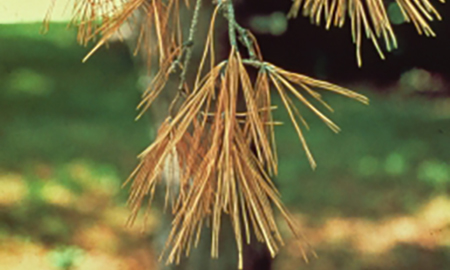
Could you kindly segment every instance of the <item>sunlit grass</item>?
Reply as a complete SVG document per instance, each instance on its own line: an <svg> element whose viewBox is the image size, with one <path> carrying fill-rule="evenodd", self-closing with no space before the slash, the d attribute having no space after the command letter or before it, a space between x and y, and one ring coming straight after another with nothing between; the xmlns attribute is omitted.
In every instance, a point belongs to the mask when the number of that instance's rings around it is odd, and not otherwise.
<svg viewBox="0 0 450 270"><path fill-rule="evenodd" d="M303 215L296 220L302 224L310 242L316 248L319 258L305 267L312 269L336 269L336 265L345 265L347 269L394 269L438 269L426 262L434 261L438 264L442 262L442 257L438 254L447 254L450 249L450 198L443 196L437 196L432 198L427 202L415 213L411 215L399 215L375 220L359 217L327 217L320 225L308 226L308 218ZM296 251L296 241L288 242L288 247L276 264L277 269L297 269L302 259Z"/></svg>
<svg viewBox="0 0 450 270"><path fill-rule="evenodd" d="M74 195L69 189L57 183L53 182L54 183L48 183L43 186L41 190L41 195L44 201L48 203L60 206L71 207L74 202L76 197Z"/></svg>
<svg viewBox="0 0 450 270"><path fill-rule="evenodd" d="M125 221L129 213L123 198L118 197L117 193L120 189L119 180L112 169L107 166L81 160L76 160L67 164L61 164L56 167L38 163L28 169L27 173L2 172L0 176L0 217L12 217L20 221L12 227L1 227L0 261L1 269L21 270L25 269L48 270L71 269L134 269L142 265L154 265L154 256L141 256L143 247L147 255L152 252L145 236L152 233L160 224L157 216L151 215L148 220L145 235L141 226L131 228L125 227Z"/></svg>
<svg viewBox="0 0 450 270"><path fill-rule="evenodd" d="M25 199L28 194L28 189L27 184L21 175L12 173L7 173L3 174L0 174L0 205L7 206L13 205L18 203Z"/></svg>

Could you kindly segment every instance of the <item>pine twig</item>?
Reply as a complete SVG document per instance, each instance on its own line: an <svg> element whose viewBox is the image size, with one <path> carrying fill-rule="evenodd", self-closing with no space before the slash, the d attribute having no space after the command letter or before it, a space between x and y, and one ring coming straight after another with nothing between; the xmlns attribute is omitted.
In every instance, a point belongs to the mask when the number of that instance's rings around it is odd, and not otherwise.
<svg viewBox="0 0 450 270"><path fill-rule="evenodd" d="M185 52L183 68L182 72L180 75L180 79L179 90L183 89L184 82L186 81L186 76L190 59L191 61L193 51L192 48L194 44L194 36L197 29L198 20L201 7L202 3L202 0L197 0L196 3L190 28L189 33L188 39L183 45L183 50L187 51Z"/></svg>

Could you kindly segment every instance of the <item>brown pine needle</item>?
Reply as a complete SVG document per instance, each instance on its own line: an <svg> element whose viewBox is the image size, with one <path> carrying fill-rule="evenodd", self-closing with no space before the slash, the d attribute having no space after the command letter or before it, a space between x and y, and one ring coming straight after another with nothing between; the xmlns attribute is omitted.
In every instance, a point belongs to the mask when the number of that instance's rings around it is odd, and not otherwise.
<svg viewBox="0 0 450 270"><path fill-rule="evenodd" d="M274 107L266 102L269 89L255 89L238 53L232 49L228 60L220 63L198 82L199 88L193 90L179 110L163 124L154 143L140 155L141 164L132 176L134 180L131 186L130 203L133 215L130 221L134 220L143 199L148 196L150 201L161 178L179 175L178 194L173 193L173 189L166 188L166 201L172 201L173 226L164 251L168 263L177 263L183 255L188 256L191 250L192 245L196 245L200 236L201 227L210 219L212 231L211 256L215 258L219 256L219 234L223 215L229 216L234 231L238 252L238 266L243 268L243 243L250 243L250 233L254 232L258 240L264 242L274 257L284 243L276 225L272 204L279 208L288 223L293 224L279 199L279 195L266 170L270 167L272 172L276 171L277 162L272 148L273 124L267 129L267 122L274 123L271 113ZM239 109L237 100L241 91L245 101L244 112ZM259 86L270 86L260 80ZM251 148L252 144L257 149L255 153ZM168 169L173 171L164 174ZM170 161L171 167L166 166Z"/></svg>
<svg viewBox="0 0 450 270"><path fill-rule="evenodd" d="M151 202L155 189L161 178L170 186L177 186L176 192L171 187L166 187L166 205L171 202L174 218L171 231L164 252L167 263L178 263L182 256L188 256L192 247L199 241L202 225L210 223L212 230L211 255L214 259L219 256L219 234L224 214L229 217L234 231L238 252L238 266L243 267L243 243L249 243L251 238L249 234L253 232L257 240L265 243L272 256L276 255L283 244L276 222L272 206L278 208L295 235L300 236L288 213L280 201L278 192L269 177L277 172L277 162L272 111L276 108L271 103L271 84L277 90L295 127L312 167L317 166L296 119L305 121L289 96L291 95L298 99L332 129L336 132L340 129L300 93L300 89L331 111L331 107L323 101L316 89L328 90L367 103L366 97L341 87L284 70L269 63L259 62L260 71L255 83L251 82L247 67L236 50L232 48L228 60L215 65L207 75L197 81L197 87L192 90L175 114L164 122L153 144L140 155L141 163L131 178L135 179L131 185L130 204L132 211L131 223L135 218L143 200L147 196ZM144 95L144 103L151 103L162 89L162 84L157 92L150 92ZM214 53L210 40L206 47L205 54ZM243 104L238 106L238 95L243 97ZM174 183L178 177L178 185Z"/></svg>
<svg viewBox="0 0 450 270"><path fill-rule="evenodd" d="M381 0L295 0L288 15L291 18L296 17L301 10L303 15L311 18L311 22L320 26L322 18L325 20L325 26L328 30L332 24L337 27L343 27L347 15L350 18L352 39L356 46L356 53L358 66L362 65L361 51L362 37L363 30L369 40L370 39L382 59L384 59L383 51L378 43L378 39L384 40L387 52L397 48L397 41L388 15L386 10L385 3ZM429 0L396 0L406 22L412 22L416 28L419 34L424 34L428 36L434 36L435 34L428 23L436 19L441 21L441 16L433 6Z"/></svg>
<svg viewBox="0 0 450 270"><path fill-rule="evenodd" d="M331 91L356 100L368 105L368 99L362 95L347 89L322 81L313 79L303 75L284 70L269 63L256 61L247 61L246 63L252 66L259 67L260 71L257 80L257 86L263 86L263 88L257 87L257 93L262 93L270 91L269 83L266 78L269 77L271 83L275 88L280 96L283 103L294 126L304 149L311 166L314 170L316 163L306 142L303 132L298 124L297 119L301 121L308 130L309 128L307 123L287 93L288 92L293 95L315 114L331 129L335 132L340 132L339 127L335 124L309 101L294 85L297 85L321 104L327 109L333 113L333 109L326 102L322 100L321 95L313 88ZM275 146L270 147L269 145L275 145L274 141L273 131L264 131L272 142L269 144L267 138L264 138L264 149L275 149ZM274 158L267 158L268 162L263 162L263 164L275 164L271 167L276 169L276 156L271 154L271 150L265 152ZM271 106L270 101L269 94L265 94L267 103L264 103L264 99L258 99L258 103L265 107ZM272 119L270 110L266 117ZM258 147L256 147L258 156L260 156ZM250 108L253 106L247 106Z"/></svg>

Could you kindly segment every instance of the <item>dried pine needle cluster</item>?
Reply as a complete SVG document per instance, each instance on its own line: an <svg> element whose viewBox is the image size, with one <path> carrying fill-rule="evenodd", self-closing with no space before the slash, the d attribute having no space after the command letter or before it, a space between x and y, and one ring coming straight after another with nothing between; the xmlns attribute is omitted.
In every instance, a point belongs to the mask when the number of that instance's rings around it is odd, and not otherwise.
<svg viewBox="0 0 450 270"><path fill-rule="evenodd" d="M383 39L387 51L397 48L397 41L385 6L386 1L380 0L294 0L294 3L289 13L289 17L296 17L300 10L304 16L310 17L312 23L320 25L323 17L325 26L328 30L331 26L339 27L343 26L348 15L351 25L352 40L356 45L356 52L358 65L362 66L361 50L361 46L363 31L372 42L379 53L380 57L384 59L383 51L378 43L378 39ZM413 23L419 34L429 36L436 36L428 23L435 19L440 20L442 19L440 15L429 0L396 0L389 2L394 3L399 7L405 22ZM443 4L446 0L440 0Z"/></svg>
<svg viewBox="0 0 450 270"><path fill-rule="evenodd" d="M334 92L367 104L367 98L347 89L285 70L263 60L255 38L249 31L241 27L235 20L233 2L229 0L212 1L215 8L211 18L207 38L203 43L204 52L196 73L195 81L190 84L186 78L186 70L195 68L189 66L199 13L202 7L202 0L72 0L74 19L72 23L79 27L78 40L83 46L92 40L98 41L88 57L115 35L120 35L124 23L137 33L136 53L143 53L149 64L156 58L158 72L145 93L139 107L144 113L165 89L171 73L180 73L178 93L172 103L153 143L139 155L140 163L127 181L131 186L129 201L132 212L129 222L133 223L145 201L149 207L158 186L163 180L166 184L166 204L170 205L173 216L172 228L164 253L168 263L176 263L198 243L204 225L212 228L211 257L219 256L219 235L222 217L226 215L231 222L237 244L240 269L243 265L243 244L249 244L253 233L257 240L265 243L272 256L276 255L283 241L275 220L274 208L278 209L295 235L301 237L300 233L282 203L271 177L277 174L277 158L274 128L281 123L274 120L272 113L276 108L271 100L273 94L278 94L295 128L311 166L315 168L316 164L304 138L304 129L309 127L294 102L299 102L316 115L336 133L339 129L312 101L332 111L331 107L323 100L318 90ZM396 46L396 40L383 3L379 0L295 0L289 16L296 16L300 9L316 23L320 23L323 14L327 29L330 25L343 26L347 12L351 21L353 39L356 44L359 64L362 27L382 55L377 39L384 38L388 50ZM435 17L440 19L439 15L427 0L396 0L406 20L413 22L419 32L428 35L434 35L427 22ZM228 23L230 51L227 59L216 60L214 33L219 15ZM179 14L181 6L191 8L193 14L188 34L184 37ZM257 72L256 79L249 75L252 70Z"/></svg>

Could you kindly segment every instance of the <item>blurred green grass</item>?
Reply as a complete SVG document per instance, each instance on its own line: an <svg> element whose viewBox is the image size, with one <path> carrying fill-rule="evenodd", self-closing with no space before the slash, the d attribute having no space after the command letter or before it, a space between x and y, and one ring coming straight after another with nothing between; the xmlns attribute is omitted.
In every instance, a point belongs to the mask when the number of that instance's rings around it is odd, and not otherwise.
<svg viewBox="0 0 450 270"><path fill-rule="evenodd" d="M119 187L136 164L136 155L150 143L150 125L147 119L135 122L136 109L140 96L137 85L138 77L125 45L112 43L108 49L99 50L86 64L80 61L89 50L75 44L75 33L61 24L52 24L50 34L39 35L40 24L0 26L0 156L0 197L11 196L12 200L0 199L0 234L3 239L15 238L43 244L54 251L57 269L69 269L72 262L66 258L76 254L71 248L85 248L86 244L77 242L79 231L97 223L109 227L120 241L114 256L131 253L130 242L140 249L152 235L152 230L147 235L139 237L124 231L120 221L105 219L105 213L111 214L111 209L119 213L120 218L126 218L125 204L127 192ZM442 100L431 100L403 95L395 89L391 94L378 94L370 82L356 82L351 88L370 96L371 106L365 106L330 93L323 94L336 111L330 116L343 129L339 135L334 134L308 112L302 109L311 127L306 136L318 164L316 172L310 169L296 134L281 107L276 112L276 117L288 124L277 129L280 173L276 180L284 201L290 209L307 217L307 224L312 227L320 227L332 218L357 218L376 222L401 215L414 215L435 197L447 197L450 178L448 163L450 156L450 121L449 112ZM392 265L380 265L360 255L345 243L334 246L318 247L324 255L309 269L411 269L412 264L406 259L420 251L421 247L399 246L392 252ZM450 260L450 250L448 246L437 248L429 257L438 261L433 269L442 270L439 265ZM286 269L300 269L285 264L279 263Z"/></svg>
<svg viewBox="0 0 450 270"><path fill-rule="evenodd" d="M317 171L310 170L291 127L281 127L278 138L281 142L279 150L280 160L280 188L286 202L302 211L317 217L324 211L324 216L330 211L336 214L346 216L357 216L377 219L386 216L402 213L412 213L427 200L438 194L447 194L450 172L447 163L450 151L448 140L450 132L450 119L436 112L434 101L393 95L387 96L365 90L364 83L351 88L369 95L372 103L367 107L348 100L330 95L326 97L337 111L331 117L343 129L339 135L334 134L316 119L311 119L311 130L306 136L318 163Z"/></svg>
<svg viewBox="0 0 450 270"><path fill-rule="evenodd" d="M2 167L18 169L36 161L54 163L67 162L74 158L83 158L104 163L112 163L120 167L123 176L134 162L134 156L149 142L144 121L138 122L133 121L137 112L133 109L139 100L139 93L136 87L137 78L126 48L112 46L109 51L102 51L85 64L81 63L81 59L89 49L80 47L74 42L74 31L66 31L65 25L52 25L50 33L45 35L39 35L39 24L23 26L12 25L4 26L0 29L1 55L0 75L1 141L0 163Z"/></svg>

